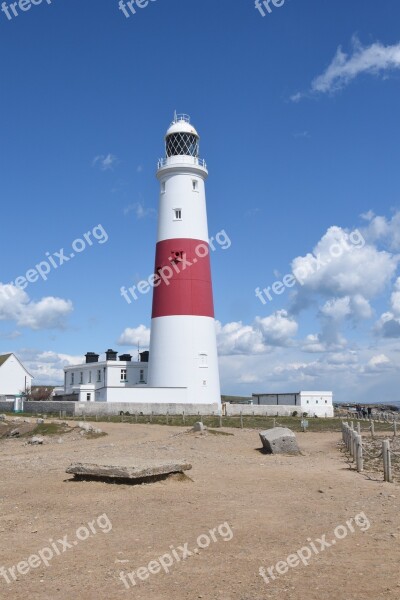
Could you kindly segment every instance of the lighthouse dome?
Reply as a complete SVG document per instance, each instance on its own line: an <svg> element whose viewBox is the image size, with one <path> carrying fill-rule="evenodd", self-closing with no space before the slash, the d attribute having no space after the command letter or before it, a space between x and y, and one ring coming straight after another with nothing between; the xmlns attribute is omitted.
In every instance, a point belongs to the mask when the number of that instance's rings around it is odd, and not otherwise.
<svg viewBox="0 0 400 600"><path fill-rule="evenodd" d="M181 114L179 115L175 114L174 119L166 133L166 156L188 156L199 157L199 135L194 127L190 124L190 116Z"/></svg>

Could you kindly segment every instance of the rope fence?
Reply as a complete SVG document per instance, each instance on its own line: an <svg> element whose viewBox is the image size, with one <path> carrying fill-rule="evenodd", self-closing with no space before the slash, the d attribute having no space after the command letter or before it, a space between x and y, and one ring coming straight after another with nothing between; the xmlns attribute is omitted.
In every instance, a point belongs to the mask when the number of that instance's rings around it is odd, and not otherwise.
<svg viewBox="0 0 400 600"><path fill-rule="evenodd" d="M353 421L349 423L342 421L342 440L351 458L355 465L357 472L363 472L365 460L377 460L382 459L384 481L389 482L393 482L393 464L392 457L400 457L400 453L393 450L390 439L383 439L381 442L381 451L374 455L367 447L366 442L363 442L362 431L360 422L357 423L357 427L355 430ZM392 444L398 440L397 435L397 421L393 421L393 431L394 429ZM374 421L371 420L369 430L373 439L375 435L374 426ZM379 440L374 441L379 442Z"/></svg>

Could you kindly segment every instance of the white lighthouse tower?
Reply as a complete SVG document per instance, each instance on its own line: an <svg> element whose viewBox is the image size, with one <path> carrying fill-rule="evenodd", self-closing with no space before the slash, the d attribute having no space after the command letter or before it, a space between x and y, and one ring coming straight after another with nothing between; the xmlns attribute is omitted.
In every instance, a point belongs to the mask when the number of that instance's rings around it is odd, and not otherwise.
<svg viewBox="0 0 400 600"><path fill-rule="evenodd" d="M166 134L166 157L159 161L157 175L160 185L160 193L151 330L148 382L149 387L187 388L187 403L202 404L220 404L221 400L211 277L205 190L205 183L208 173L205 162L199 158L199 136L187 115L176 115Z"/></svg>

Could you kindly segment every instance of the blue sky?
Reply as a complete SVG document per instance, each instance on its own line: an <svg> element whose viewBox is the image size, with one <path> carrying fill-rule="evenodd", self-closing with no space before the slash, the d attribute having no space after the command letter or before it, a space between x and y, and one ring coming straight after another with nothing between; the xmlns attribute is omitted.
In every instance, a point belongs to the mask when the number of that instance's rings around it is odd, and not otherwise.
<svg viewBox="0 0 400 600"><path fill-rule="evenodd" d="M289 0L262 17L251 0L156 0L127 19L118 8L118 0L45 1L10 20L0 12L2 142L0 150L1 239L0 352L15 351L35 375L37 383L60 383L63 365L73 363L88 350L101 352L110 346L125 352L147 343L152 296L143 296L129 306L121 297L120 288L148 277L153 268L158 196L155 163L163 154L163 137L175 111L189 113L201 136L201 154L210 166L207 193L210 236L224 229L233 244L211 254L223 393L247 394L260 391L292 391L302 389L333 389L337 400L398 400L397 384L400 364L400 287L398 261L400 246L400 171L398 165L400 65L399 1ZM328 256L332 245L357 229L365 243L345 251L306 279L263 304L255 295L255 288L267 288L300 265L311 261L310 253ZM69 256L73 241L100 225L92 245L38 281L8 297L3 288L62 248Z"/></svg>

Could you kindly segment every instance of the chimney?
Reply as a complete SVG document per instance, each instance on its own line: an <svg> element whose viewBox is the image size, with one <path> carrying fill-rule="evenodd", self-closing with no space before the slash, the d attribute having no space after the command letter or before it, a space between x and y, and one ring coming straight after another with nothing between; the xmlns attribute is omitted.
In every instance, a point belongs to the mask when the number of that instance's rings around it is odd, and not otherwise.
<svg viewBox="0 0 400 600"><path fill-rule="evenodd" d="M132 357L131 354L120 354L119 360L122 360L126 362L130 362L132 361Z"/></svg>
<svg viewBox="0 0 400 600"><path fill-rule="evenodd" d="M87 365L89 363L97 363L99 358L99 355L93 352L87 352L85 356Z"/></svg>
<svg viewBox="0 0 400 600"><path fill-rule="evenodd" d="M112 349L108 349L106 352L106 361L116 361L117 359L117 352L113 351Z"/></svg>
<svg viewBox="0 0 400 600"><path fill-rule="evenodd" d="M140 354L140 362L144 363L148 363L149 361L149 351L144 351L138 354Z"/></svg>

